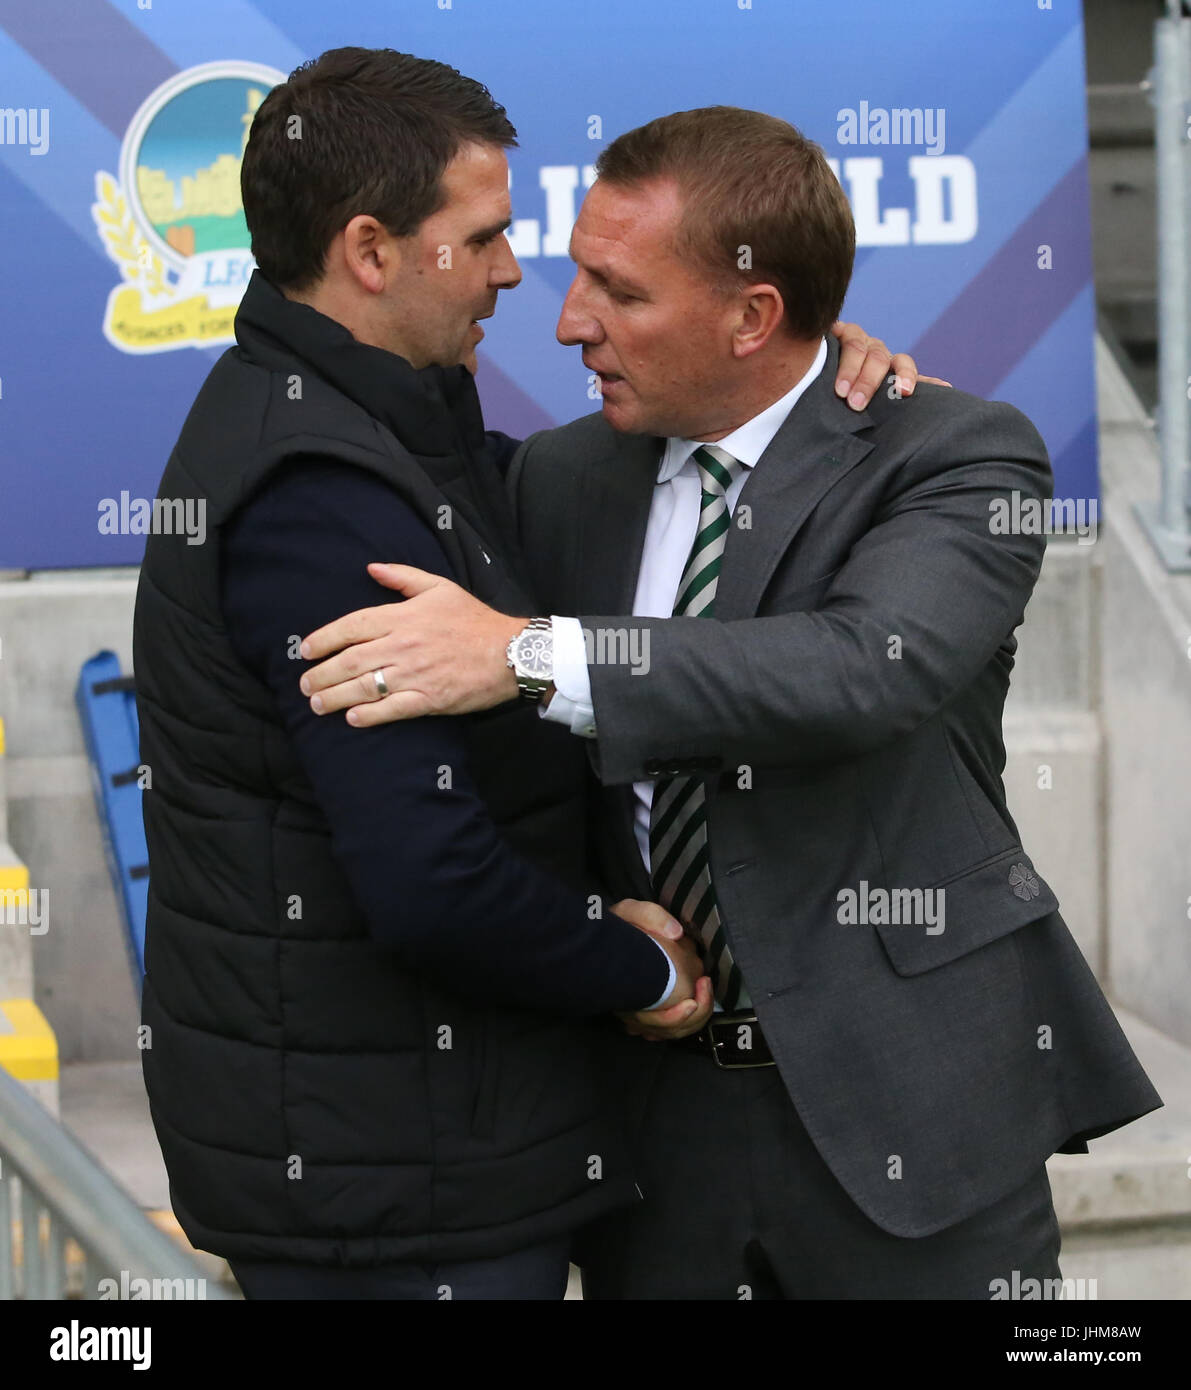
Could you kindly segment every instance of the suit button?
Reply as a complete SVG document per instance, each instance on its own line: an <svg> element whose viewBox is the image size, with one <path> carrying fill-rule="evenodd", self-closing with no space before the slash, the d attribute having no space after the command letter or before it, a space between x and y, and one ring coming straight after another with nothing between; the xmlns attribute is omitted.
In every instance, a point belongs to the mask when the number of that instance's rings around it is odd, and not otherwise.
<svg viewBox="0 0 1191 1390"><path fill-rule="evenodd" d="M658 759L652 759L644 762L643 767L646 774L651 777L656 777L662 775L663 769L663 765Z"/></svg>

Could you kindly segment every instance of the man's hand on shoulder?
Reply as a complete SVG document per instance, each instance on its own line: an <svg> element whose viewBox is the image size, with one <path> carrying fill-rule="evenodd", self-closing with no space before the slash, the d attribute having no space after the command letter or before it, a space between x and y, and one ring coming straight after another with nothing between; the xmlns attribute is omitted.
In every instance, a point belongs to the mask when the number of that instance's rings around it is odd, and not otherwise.
<svg viewBox="0 0 1191 1390"><path fill-rule="evenodd" d="M830 331L840 341L840 359L835 384L836 395L847 399L850 408L859 411L865 408L881 386L892 378L896 380L899 394L904 396L912 395L919 379L943 386L951 386L948 382L932 377L920 376L914 359L906 353L891 354L884 342L870 336L857 324L838 321Z"/></svg>
<svg viewBox="0 0 1191 1390"><path fill-rule="evenodd" d="M358 609L305 636L300 651L305 660L325 659L304 674L299 684L317 714L347 709L350 724L365 727L433 714L461 714L488 708L518 697L517 681L505 658L508 642L525 628L529 620L497 613L454 582L411 566L374 563L367 570L378 583L407 595L403 602ZM390 693L382 695L374 674L378 671Z"/></svg>

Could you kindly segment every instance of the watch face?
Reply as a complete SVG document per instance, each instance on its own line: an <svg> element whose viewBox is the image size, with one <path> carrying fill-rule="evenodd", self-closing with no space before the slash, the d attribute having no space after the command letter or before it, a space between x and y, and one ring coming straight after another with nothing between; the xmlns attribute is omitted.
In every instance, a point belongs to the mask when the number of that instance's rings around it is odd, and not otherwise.
<svg viewBox="0 0 1191 1390"><path fill-rule="evenodd" d="M552 655L552 634L547 632L531 631L520 636L514 649L514 656L517 666L522 673L530 677L547 680L551 678L553 670Z"/></svg>

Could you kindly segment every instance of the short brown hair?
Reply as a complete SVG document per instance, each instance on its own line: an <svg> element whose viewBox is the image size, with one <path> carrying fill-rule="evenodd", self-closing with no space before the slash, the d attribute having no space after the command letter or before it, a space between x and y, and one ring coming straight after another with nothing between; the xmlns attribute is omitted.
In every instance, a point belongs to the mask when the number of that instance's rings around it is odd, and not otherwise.
<svg viewBox="0 0 1191 1390"><path fill-rule="evenodd" d="M621 135L601 153L596 164L597 176L615 185L628 187L659 179L675 179L686 203L679 230L680 249L691 254L726 286L765 280L777 286L785 304L785 322L792 336L809 339L824 335L838 317L851 276L855 252L855 228L849 203L820 148L787 122L763 113L733 107L716 106L669 114ZM751 253L751 268L739 266L746 247Z"/></svg>
<svg viewBox="0 0 1191 1390"><path fill-rule="evenodd" d="M303 290L321 277L330 240L356 215L371 214L395 236L409 235L443 205L442 174L465 143L516 146L516 131L485 86L442 63L391 50L347 47L328 51L294 70L286 82L270 90L255 114L241 167L241 194L254 257L263 274L279 287Z"/></svg>

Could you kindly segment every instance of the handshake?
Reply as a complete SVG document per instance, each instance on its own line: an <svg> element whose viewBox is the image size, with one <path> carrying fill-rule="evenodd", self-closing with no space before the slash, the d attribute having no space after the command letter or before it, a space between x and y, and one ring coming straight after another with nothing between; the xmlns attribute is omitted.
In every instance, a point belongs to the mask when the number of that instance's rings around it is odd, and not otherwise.
<svg viewBox="0 0 1191 1390"><path fill-rule="evenodd" d="M703 971L703 965L694 940L686 935L683 926L657 903L625 898L611 908L615 914L655 939L666 953L676 969L676 983L661 1007L653 1010L618 1013L627 1031L651 1041L675 1040L698 1032L711 1016L714 1005L712 981Z"/></svg>

